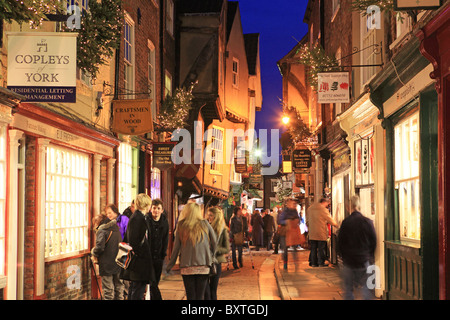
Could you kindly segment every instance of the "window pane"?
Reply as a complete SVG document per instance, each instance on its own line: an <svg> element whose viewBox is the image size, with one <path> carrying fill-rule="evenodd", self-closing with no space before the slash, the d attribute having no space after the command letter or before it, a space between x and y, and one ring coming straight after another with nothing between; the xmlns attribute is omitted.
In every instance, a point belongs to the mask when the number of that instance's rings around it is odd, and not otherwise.
<svg viewBox="0 0 450 320"><path fill-rule="evenodd" d="M74 151L50 145L47 149L46 197L46 214L45 219L46 223L45 240L45 257L47 258L65 254L75 253L81 250L88 250L87 242L83 245L78 247L73 244L76 242L76 234L70 229L76 221L80 221L80 226L83 233L88 237L88 211L74 209L81 204L87 208L88 204L89 166L89 157L85 154Z"/></svg>
<svg viewBox="0 0 450 320"><path fill-rule="evenodd" d="M396 184L395 186L398 191L398 202L400 225L400 232L401 238L406 239L420 240L420 230L421 207L419 190L420 186L419 169L419 118L417 113L403 120L396 125L394 129L395 145L395 176Z"/></svg>

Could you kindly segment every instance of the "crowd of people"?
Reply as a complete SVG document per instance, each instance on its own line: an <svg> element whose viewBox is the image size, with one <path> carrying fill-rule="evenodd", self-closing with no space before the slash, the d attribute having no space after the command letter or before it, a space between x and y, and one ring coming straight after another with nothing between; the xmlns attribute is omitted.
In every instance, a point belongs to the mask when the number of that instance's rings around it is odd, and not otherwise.
<svg viewBox="0 0 450 320"><path fill-rule="evenodd" d="M326 267L328 258L327 242L330 237L330 226L339 227L328 211L329 200L324 198L310 206L302 216L296 199L287 199L283 208L265 209L262 214L259 209L250 214L245 206L235 207L232 216L228 219L221 208L216 206L206 208L190 200L183 208L176 223L176 229L171 256L166 258L169 240L169 224L161 199L151 199L147 194L139 194L121 215L115 204L108 204L100 215L93 218L93 226L96 233L95 245L91 251L92 262L97 264L102 283L103 298L107 300L144 300L147 293L151 300L162 300L159 284L163 271L169 273L177 262L182 277L187 300L217 300L217 291L223 263L227 263L231 248L231 258L234 269L243 268L243 246L253 247L257 252L262 248L268 251L273 249L273 254L277 254L280 247L283 253L284 268L287 268L288 256L288 248L292 247L295 255L299 247L310 249L309 263L310 267ZM355 195L352 199L352 214L343 221L339 235L338 248L344 263L344 282L345 298L352 299L353 282L361 283L364 279L364 268L372 261L376 244L374 225L360 214L359 198ZM132 266L124 269L115 262L120 242L124 242L133 248L134 255Z"/></svg>

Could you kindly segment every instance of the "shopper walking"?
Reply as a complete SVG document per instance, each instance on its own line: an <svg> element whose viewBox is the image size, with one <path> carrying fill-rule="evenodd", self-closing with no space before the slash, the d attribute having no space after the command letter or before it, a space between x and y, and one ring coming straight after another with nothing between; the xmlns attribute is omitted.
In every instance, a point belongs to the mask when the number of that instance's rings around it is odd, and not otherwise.
<svg viewBox="0 0 450 320"><path fill-rule="evenodd" d="M118 245L122 239L117 223L115 219L110 220L104 213L103 215L96 216L93 220L94 229L96 233L95 247L91 251L91 258L93 262L98 264L99 268L99 275L101 276L103 293L104 293L104 300L123 300L123 296L124 288L119 276L121 268L114 262L118 252Z"/></svg>
<svg viewBox="0 0 450 320"><path fill-rule="evenodd" d="M232 258L234 270L239 268L237 263L238 261L241 268L243 267L242 254L244 239L246 231L245 225L245 217L242 216L242 209L239 207L235 207L233 216L230 221L230 240L231 242ZM236 250L238 250L238 256L236 260Z"/></svg>
<svg viewBox="0 0 450 320"><path fill-rule="evenodd" d="M227 262L226 256L230 250L229 235L229 231L226 226L224 217L223 212L219 207L212 207L207 209L207 219L212 227L215 233L218 240L216 249L215 258L215 265L216 273L209 276L209 284L206 289L205 300L217 300L217 290L219 281L221 274L222 268L221 264Z"/></svg>
<svg viewBox="0 0 450 320"><path fill-rule="evenodd" d="M344 219L340 227L337 241L339 254L342 258L343 262L343 268L342 272L343 280L344 298L347 300L354 300L354 285L361 287L362 298L367 299L372 299L373 295L367 284L368 275L367 270L369 266L374 264L374 255L376 247L376 234L372 220L363 216L360 211L360 197L356 195L351 198L351 205L352 211L351 215Z"/></svg>
<svg viewBox="0 0 450 320"><path fill-rule="evenodd" d="M300 244L299 240L297 244L295 241L290 241L291 238L289 233L294 231L293 228L298 228L298 233L300 232L299 225L299 214L297 210L297 202L294 198L290 198L286 200L285 207L281 213L278 217L278 223L281 227L280 236L280 243L283 253L284 269L287 269L288 257L288 248L293 245L296 253L296 245Z"/></svg>
<svg viewBox="0 0 450 320"><path fill-rule="evenodd" d="M327 208L329 200L323 197L320 201L313 204L307 209L306 216L306 224L308 228L308 233L311 249L310 256L310 263L312 267L326 266L329 264L325 264L325 250L327 243L328 235L329 237L327 224L337 227L337 224L330 214Z"/></svg>
<svg viewBox="0 0 450 320"><path fill-rule="evenodd" d="M262 247L264 242L263 241L264 224L259 210L255 210L252 216L251 215L252 235L252 242L253 246L255 246L256 251L259 251L260 247Z"/></svg>
<svg viewBox="0 0 450 320"><path fill-rule="evenodd" d="M125 236L124 242L129 243L135 253L135 260L130 268L121 270L121 279L131 281L128 294L128 300L144 300L146 285L155 281L155 276L150 248L150 245L148 237L148 230L145 216L149 211L151 207L151 199L148 195L141 193L135 199L136 210L130 218Z"/></svg>
<svg viewBox="0 0 450 320"><path fill-rule="evenodd" d="M167 218L163 213L163 203L161 199L153 199L150 213L146 215L146 220L150 234L149 238L154 272L155 274L155 281L150 284L150 300L163 300L158 286L160 281L163 265L163 263L167 253L169 234L169 226Z"/></svg>
<svg viewBox="0 0 450 320"><path fill-rule="evenodd" d="M185 288L187 300L204 300L205 292L211 267L213 263L213 258L216 250L217 238L211 226L202 216L202 208L197 203L188 203L183 209L182 215L183 219L179 221L177 229L173 251L167 266L167 272L170 272L179 257L180 270Z"/></svg>
<svg viewBox="0 0 450 320"><path fill-rule="evenodd" d="M263 237L264 239L264 245L268 251L272 248L272 237L274 233L276 230L276 225L273 217L270 213L270 209L266 209L264 213L263 221L264 229Z"/></svg>

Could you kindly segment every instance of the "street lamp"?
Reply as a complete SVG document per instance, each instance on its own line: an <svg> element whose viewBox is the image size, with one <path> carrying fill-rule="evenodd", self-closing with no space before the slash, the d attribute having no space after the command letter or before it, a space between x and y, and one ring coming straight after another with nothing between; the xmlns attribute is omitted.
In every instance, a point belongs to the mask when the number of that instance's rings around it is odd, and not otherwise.
<svg viewBox="0 0 450 320"><path fill-rule="evenodd" d="M289 123L290 119L288 116L283 116L282 120L283 124L287 125Z"/></svg>

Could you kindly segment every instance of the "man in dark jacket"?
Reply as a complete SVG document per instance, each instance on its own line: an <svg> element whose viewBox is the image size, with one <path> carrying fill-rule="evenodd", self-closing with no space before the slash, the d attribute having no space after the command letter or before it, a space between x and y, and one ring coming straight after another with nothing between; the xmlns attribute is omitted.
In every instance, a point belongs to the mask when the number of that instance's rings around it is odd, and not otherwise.
<svg viewBox="0 0 450 320"><path fill-rule="evenodd" d="M102 279L102 286L105 300L123 300L123 294L124 290L123 283L119 280L119 275L121 268L114 262L118 252L118 244L123 240L119 230L116 220L110 220L105 216L101 215L95 219L94 225L98 225L96 228L96 245L91 251L93 262L99 264L99 274Z"/></svg>
<svg viewBox="0 0 450 320"><path fill-rule="evenodd" d="M146 219L150 233L150 244L152 256L153 266L155 274L155 282L150 283L150 294L151 300L162 300L161 292L158 287L162 271L164 259L165 259L167 252L169 233L169 226L167 218L163 213L163 202L159 199L153 199L152 202L151 213L146 215Z"/></svg>
<svg viewBox="0 0 450 320"><path fill-rule="evenodd" d="M270 209L266 209L264 213L263 221L264 229L264 245L269 251L272 247L272 238L274 231L275 233L276 228L274 219L272 215L270 215Z"/></svg>
<svg viewBox="0 0 450 320"><path fill-rule="evenodd" d="M362 291L363 299L371 299L372 295L367 284L367 268L374 263L374 254L376 247L376 234L372 221L361 214L360 209L360 198L356 195L351 198L352 210L352 214L343 220L338 235L338 251L343 261L344 266L343 271L343 275L344 295L345 299L350 300L354 299L353 290L353 284L360 284Z"/></svg>

